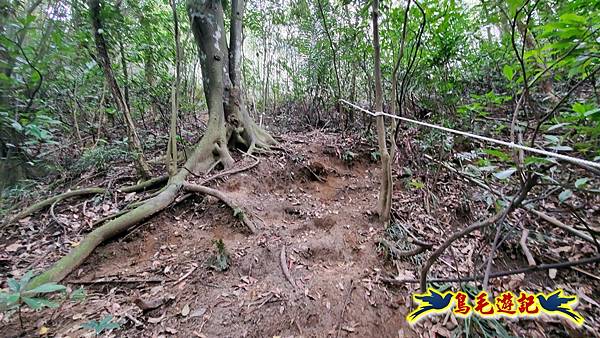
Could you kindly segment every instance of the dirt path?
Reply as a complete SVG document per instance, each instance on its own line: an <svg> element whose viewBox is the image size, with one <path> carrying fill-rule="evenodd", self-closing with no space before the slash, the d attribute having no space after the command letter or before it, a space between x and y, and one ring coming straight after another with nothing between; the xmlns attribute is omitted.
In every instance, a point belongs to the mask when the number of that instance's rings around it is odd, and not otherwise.
<svg viewBox="0 0 600 338"><path fill-rule="evenodd" d="M312 144L310 135L285 142L285 151L263 157L258 167L251 171L233 176L216 186L246 208L260 228L259 235L248 235L222 204L213 198L191 198L150 220L123 238L100 247L79 271L75 272L68 280L95 281L108 278L119 282L85 285L90 295L82 305L67 304L59 319L46 323L38 317L36 327L47 325L55 334L82 335L81 323L110 314L125 324L117 335L134 337L167 334L184 337L195 336L217 337L326 336L365 336L396 337L409 331L404 319L407 308L374 279L385 263L378 254L375 241L381 234L381 227L373 214L377 193L377 165L366 161L357 161L350 165L341 160L327 145L336 138L320 136L318 144ZM208 269L206 263L214 250L213 240L222 239L233 261L228 271L218 272ZM135 303L137 298L150 303L164 299L166 304L144 313ZM290 284L282 272L280 255L282 246L286 246L286 262L296 288ZM152 280L152 284L139 281ZM138 282L123 282L133 279Z"/></svg>

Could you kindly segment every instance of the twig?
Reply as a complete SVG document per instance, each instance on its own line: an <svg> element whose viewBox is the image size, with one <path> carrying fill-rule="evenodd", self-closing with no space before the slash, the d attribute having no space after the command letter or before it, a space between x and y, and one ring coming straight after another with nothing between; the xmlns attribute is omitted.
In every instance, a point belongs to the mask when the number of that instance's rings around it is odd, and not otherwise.
<svg viewBox="0 0 600 338"><path fill-rule="evenodd" d="M525 267L515 270L511 270L491 273L488 278L497 278L512 275L537 271L541 271L551 269L556 269L569 268L573 266L600 262L600 256L596 256L575 261L549 264L544 264L533 266ZM428 280L429 282L436 283L454 283L461 282L482 280L485 277L482 275L473 276L458 278L433 278ZM405 279L383 278L380 280L384 283L395 285L402 285L408 283L420 283L421 279Z"/></svg>
<svg viewBox="0 0 600 338"><path fill-rule="evenodd" d="M527 246L527 238L529 233L529 229L524 229L520 240L520 245L523 252L527 259L529 266L535 266L536 264L535 260L532 255L528 247Z"/></svg>
<svg viewBox="0 0 600 338"><path fill-rule="evenodd" d="M220 177L221 177L238 173L251 169L258 165L260 161L258 158L250 154L243 154L254 158L255 162L249 165L239 168L235 168L228 170L220 172L214 175L204 179L201 175L196 174L189 170L187 167L183 166L182 168L195 177L199 178L203 178L203 180L198 184L203 185Z"/></svg>
<svg viewBox="0 0 600 338"><path fill-rule="evenodd" d="M448 247L455 241L460 238L469 234L474 231L494 223L501 219L506 215L514 210L514 208L519 206L533 187L537 179L537 175L532 175L525 183L520 192L506 208L498 212L493 216L481 221L477 222L466 228L460 231L456 232L442 244L439 248L434 251L421 270L420 279L421 280L420 285L422 292L426 292L427 278L427 273L433 264L445 250Z"/></svg>
<svg viewBox="0 0 600 338"><path fill-rule="evenodd" d="M288 282L295 288L296 288L296 286L295 282L292 277L287 266L287 261L286 256L285 245L283 245L281 249L280 256L280 263L282 270L283 273Z"/></svg>
<svg viewBox="0 0 600 338"><path fill-rule="evenodd" d="M52 218L59 226L63 227L63 229L64 231L66 227L64 223L58 220L55 214L54 209L55 205L62 199L56 199L52 204L50 207L50 214Z"/></svg>
<svg viewBox="0 0 600 338"><path fill-rule="evenodd" d="M381 239L377 242L387 248L394 256L398 258L401 257L410 257L421 253L431 248L431 246L419 246L411 250L406 251L402 251L397 248L394 244L385 239Z"/></svg>
<svg viewBox="0 0 600 338"><path fill-rule="evenodd" d="M336 338L339 337L342 328L343 318L346 309L350 301L352 292L354 288L353 280L350 280L350 286L346 297L344 302L340 316L338 320L338 328L336 334Z"/></svg>
<svg viewBox="0 0 600 338"><path fill-rule="evenodd" d="M559 228L591 243L596 244L593 238L587 234L586 234L567 225L555 218L538 211L527 205L521 207L546 221Z"/></svg>
<svg viewBox="0 0 600 338"><path fill-rule="evenodd" d="M180 283L194 272L197 268L198 267L197 264L193 264L192 268L186 273L176 281L173 284L174 287Z"/></svg>
<svg viewBox="0 0 600 338"><path fill-rule="evenodd" d="M117 280L103 279L88 281L78 280L74 280L68 281L65 283L70 284L91 285L96 284L118 284L141 283L161 283L169 281L169 279L151 278L146 279L135 279Z"/></svg>

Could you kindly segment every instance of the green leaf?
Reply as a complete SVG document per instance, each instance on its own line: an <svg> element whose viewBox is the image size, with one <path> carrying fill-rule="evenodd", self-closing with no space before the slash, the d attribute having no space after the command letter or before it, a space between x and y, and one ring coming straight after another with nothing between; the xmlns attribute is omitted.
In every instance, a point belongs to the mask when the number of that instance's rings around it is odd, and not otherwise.
<svg viewBox="0 0 600 338"><path fill-rule="evenodd" d="M512 168L499 172L495 173L494 176L499 179L503 180L508 178L516 172L516 168Z"/></svg>
<svg viewBox="0 0 600 338"><path fill-rule="evenodd" d="M510 161L510 159L511 159L509 155L502 151L497 149L483 149L483 152L489 155L497 157L501 160L504 161Z"/></svg>
<svg viewBox="0 0 600 338"><path fill-rule="evenodd" d="M84 288L82 286L71 293L70 298L71 300L76 301L83 301L86 299L87 295L87 294Z"/></svg>
<svg viewBox="0 0 600 338"><path fill-rule="evenodd" d="M98 329L99 326L97 322L92 320L85 323L81 324L81 327L88 329L94 330L94 331L98 333L100 332Z"/></svg>
<svg viewBox="0 0 600 338"><path fill-rule="evenodd" d="M112 315L108 315L104 317L100 320L99 325L100 326L102 326L108 323L112 320L113 316Z"/></svg>
<svg viewBox="0 0 600 338"><path fill-rule="evenodd" d="M25 290L27 285L33 276L33 271L29 270L31 271L27 271L21 279L19 283L21 292L22 291Z"/></svg>
<svg viewBox="0 0 600 338"><path fill-rule="evenodd" d="M568 189L561 192L558 197L560 202L562 203L563 202L572 196L573 194L572 190Z"/></svg>
<svg viewBox="0 0 600 338"><path fill-rule="evenodd" d="M514 76L514 72L513 68L509 65L504 65L502 71L504 75L507 79L507 80L512 81L512 80Z"/></svg>
<svg viewBox="0 0 600 338"><path fill-rule="evenodd" d="M49 293L58 291L62 291L66 290L66 287L52 282L53 283L47 283L30 290L28 290L28 292L33 293Z"/></svg>
<svg viewBox="0 0 600 338"><path fill-rule="evenodd" d="M15 131L20 132L23 130L23 129L22 125L18 122L17 121L13 121L11 124L11 125Z"/></svg>
<svg viewBox="0 0 600 338"><path fill-rule="evenodd" d="M576 24L585 24L586 20L586 18L573 13L567 13L560 16L560 21Z"/></svg>
<svg viewBox="0 0 600 338"><path fill-rule="evenodd" d="M9 278L7 282L9 287L9 290L13 292L19 292L20 290L20 286L18 282L13 278Z"/></svg>
<svg viewBox="0 0 600 338"><path fill-rule="evenodd" d="M58 307L58 304L49 300L41 298L37 298L23 297L23 301L31 308L35 310L41 309L41 308L45 307L54 308Z"/></svg>
<svg viewBox="0 0 600 338"><path fill-rule="evenodd" d="M545 158L533 156L527 156L524 160L524 164L528 166L534 164L541 164L556 163L556 160L553 158L547 157L549 158Z"/></svg>
<svg viewBox="0 0 600 338"><path fill-rule="evenodd" d="M18 303L18 302L20 298L20 294L18 293L11 293L10 295L9 293L3 301L9 306Z"/></svg>
<svg viewBox="0 0 600 338"><path fill-rule="evenodd" d="M574 186L579 189L580 188L584 188L589 180L588 178L580 178L576 180Z"/></svg>

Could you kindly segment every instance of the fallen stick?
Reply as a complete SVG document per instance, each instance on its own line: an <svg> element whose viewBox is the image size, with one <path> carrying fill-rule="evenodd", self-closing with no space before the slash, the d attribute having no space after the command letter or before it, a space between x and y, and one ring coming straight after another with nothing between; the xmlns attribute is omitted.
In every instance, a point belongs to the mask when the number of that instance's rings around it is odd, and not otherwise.
<svg viewBox="0 0 600 338"><path fill-rule="evenodd" d="M574 228L567 225L555 218L547 215L539 211L534 209L529 205L522 205L521 208L531 213L564 230L593 244L597 244L592 237ZM460 175L469 181L475 184L489 192L501 198L506 199L506 197L480 181L461 171L444 162L433 159L430 155L424 155L427 159L431 160L440 164L446 168Z"/></svg>
<svg viewBox="0 0 600 338"><path fill-rule="evenodd" d="M117 284L140 283L160 283L164 282L169 281L168 279L150 278L148 279L134 279L120 280L102 279L89 281L77 280L71 280L65 282L68 284L90 285L97 284Z"/></svg>
<svg viewBox="0 0 600 338"><path fill-rule="evenodd" d="M416 255L425 251L431 248L433 246L422 246L420 245L413 249L412 250L404 251L399 250L394 244L385 239L381 239L377 242L379 243L388 249L392 254L398 258L401 257L410 257Z"/></svg>
<svg viewBox="0 0 600 338"><path fill-rule="evenodd" d="M557 219L553 217L547 215L534 209L529 206L525 206L521 208L523 208L529 212L543 219L549 223L569 233L587 241L593 244L597 244L596 243L593 238L587 234L586 234L563 223Z"/></svg>
<svg viewBox="0 0 600 338"><path fill-rule="evenodd" d="M527 259L529 266L535 266L536 264L535 260L528 247L527 246L527 238L529 233L529 229L524 229L519 243L523 252Z"/></svg>
<svg viewBox="0 0 600 338"><path fill-rule="evenodd" d="M341 311L340 316L338 320L338 328L336 334L336 338L339 337L342 327L344 314L347 307L350 301L352 292L354 288L353 280L350 280L350 286Z"/></svg>
<svg viewBox="0 0 600 338"><path fill-rule="evenodd" d="M291 275L287 266L287 261L286 256L285 245L283 245L281 249L280 256L280 263L282 270L283 273L288 282L296 289L296 285Z"/></svg>
<svg viewBox="0 0 600 338"><path fill-rule="evenodd" d="M174 284L173 282L173 286L175 286L182 282L185 279L194 272L197 268L198 267L197 264L193 264L192 268L175 282Z"/></svg>

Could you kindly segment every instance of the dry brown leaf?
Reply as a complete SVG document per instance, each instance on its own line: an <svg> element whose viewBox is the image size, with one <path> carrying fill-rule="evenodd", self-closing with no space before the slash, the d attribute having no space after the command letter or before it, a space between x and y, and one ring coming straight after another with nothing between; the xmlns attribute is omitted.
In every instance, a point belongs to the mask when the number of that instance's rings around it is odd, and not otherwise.
<svg viewBox="0 0 600 338"><path fill-rule="evenodd" d="M188 304L186 304L181 311L181 315L184 317L188 316L190 313L190 308Z"/></svg>

